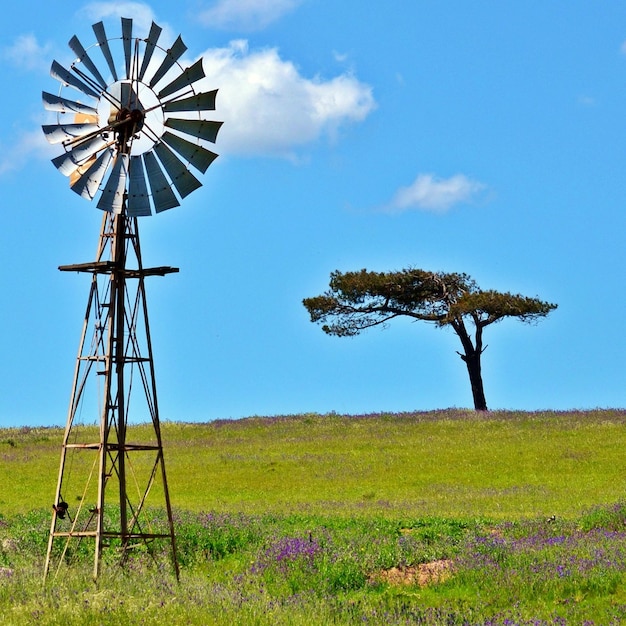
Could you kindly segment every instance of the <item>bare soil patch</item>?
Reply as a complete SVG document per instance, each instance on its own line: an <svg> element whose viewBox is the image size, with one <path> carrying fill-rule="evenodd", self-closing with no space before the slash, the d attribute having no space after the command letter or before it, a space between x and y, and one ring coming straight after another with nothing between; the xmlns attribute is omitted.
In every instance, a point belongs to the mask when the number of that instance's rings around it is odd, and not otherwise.
<svg viewBox="0 0 626 626"><path fill-rule="evenodd" d="M454 571L454 565L451 559L443 559L412 566L405 566L395 567L375 573L370 577L372 581L383 582L393 585L417 585L424 587L430 584L442 582L450 578Z"/></svg>

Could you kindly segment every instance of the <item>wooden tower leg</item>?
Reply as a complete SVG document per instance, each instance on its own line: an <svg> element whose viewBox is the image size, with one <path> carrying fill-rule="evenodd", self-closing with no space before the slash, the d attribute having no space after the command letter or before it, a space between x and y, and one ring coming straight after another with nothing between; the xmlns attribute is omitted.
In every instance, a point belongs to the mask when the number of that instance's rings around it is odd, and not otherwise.
<svg viewBox="0 0 626 626"><path fill-rule="evenodd" d="M55 574L69 561L81 542L94 540L93 578L99 578L102 551L109 545L119 548L121 564L125 562L132 550L145 548L150 552L154 540L169 541L174 572L179 575L172 511L165 469L145 287L145 276L164 275L179 270L170 267L144 268L142 264L137 218L127 218L123 213L104 215L96 260L90 263L59 267L64 270L92 273L92 282L80 343L62 449L45 565L45 578L54 570ZM154 483L158 481L165 501L167 532L161 527L153 530L150 514L156 506L150 497Z"/></svg>

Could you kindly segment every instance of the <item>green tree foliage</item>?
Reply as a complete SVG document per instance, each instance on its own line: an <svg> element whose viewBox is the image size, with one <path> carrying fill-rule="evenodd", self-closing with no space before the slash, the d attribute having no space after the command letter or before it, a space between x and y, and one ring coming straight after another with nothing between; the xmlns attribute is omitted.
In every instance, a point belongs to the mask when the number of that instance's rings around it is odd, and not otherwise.
<svg viewBox="0 0 626 626"><path fill-rule="evenodd" d="M364 269L356 272L331 272L330 289L322 295L302 300L314 323L322 323L322 329L328 334L338 336L354 336L368 328L380 325L384 326L392 319L402 316L433 323L439 327L451 326L461 340L463 351L458 353L467 366L476 410L487 410L481 371L481 356L483 352L483 328L507 317L514 317L528 324L548 315L557 305L537 299L515 294L481 290L473 279L466 274L423 271L419 269L406 269L395 272L371 272Z"/></svg>

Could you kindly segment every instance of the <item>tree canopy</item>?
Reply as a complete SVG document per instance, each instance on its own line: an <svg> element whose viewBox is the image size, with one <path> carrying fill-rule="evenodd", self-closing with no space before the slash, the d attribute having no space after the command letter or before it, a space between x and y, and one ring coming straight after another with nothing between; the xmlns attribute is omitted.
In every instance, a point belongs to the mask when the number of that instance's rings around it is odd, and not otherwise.
<svg viewBox="0 0 626 626"><path fill-rule="evenodd" d="M451 326L461 341L464 351L458 353L467 365L476 410L487 410L483 388L480 359L483 351L482 333L484 328L507 317L513 317L525 322L534 322L548 315L558 305L513 293L481 289L468 274L436 272L410 268L394 272L372 272L365 269L354 272L331 272L330 289L322 295L304 299L303 303L309 312L312 322L319 323L327 334L338 336L354 336L373 326L386 325L394 318L404 316L433 323L439 327ZM473 339L467 329L467 321L474 327Z"/></svg>

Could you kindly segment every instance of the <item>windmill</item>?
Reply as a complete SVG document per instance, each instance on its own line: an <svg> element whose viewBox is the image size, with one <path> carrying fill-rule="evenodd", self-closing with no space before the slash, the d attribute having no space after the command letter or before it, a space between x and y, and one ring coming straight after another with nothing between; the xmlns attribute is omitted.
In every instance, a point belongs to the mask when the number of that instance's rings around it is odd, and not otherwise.
<svg viewBox="0 0 626 626"><path fill-rule="evenodd" d="M133 551L150 552L156 541L169 544L176 577L178 573L173 517L166 476L144 279L179 271L176 267L143 267L137 218L180 206L180 200L202 185L191 169L204 173L217 155L205 145L215 141L222 123L208 119L206 113L215 109L216 90L201 92L196 85L205 77L201 59L187 68L179 63L187 48L179 36L168 50L158 45L162 29L153 22L146 39L133 35L133 19L121 18L121 37L109 38L102 22L93 25L96 42L87 50L75 35L68 43L76 58L68 69L53 60L50 75L61 83L58 94L43 92L44 108L57 114L57 123L41 127L48 141L63 148L61 154L51 161L69 179L71 190L94 203L104 213L94 262L60 266L59 270L91 273L91 285L80 341L64 435L45 566L45 576L59 569L93 540L94 578L99 576L103 550L108 546L117 546L123 563ZM155 515L155 497L165 509L166 517Z"/></svg>

